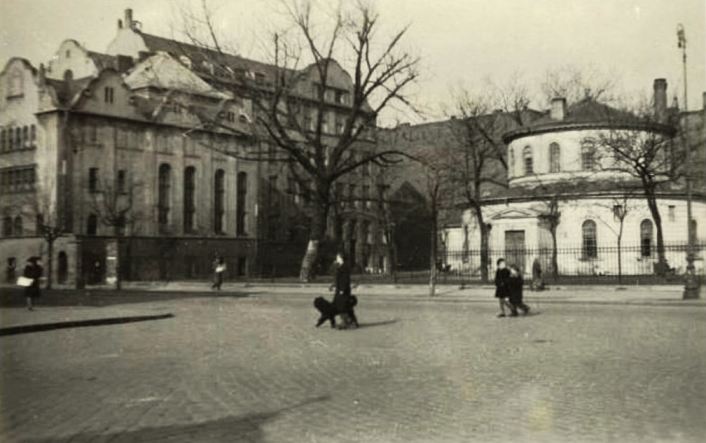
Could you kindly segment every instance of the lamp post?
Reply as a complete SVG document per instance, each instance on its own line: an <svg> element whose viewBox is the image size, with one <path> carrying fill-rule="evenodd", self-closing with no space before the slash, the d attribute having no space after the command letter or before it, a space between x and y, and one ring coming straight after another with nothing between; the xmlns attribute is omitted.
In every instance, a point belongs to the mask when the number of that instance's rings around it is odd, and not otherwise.
<svg viewBox="0 0 706 443"><path fill-rule="evenodd" d="M678 46L682 51L683 74L684 90L684 117L682 130L684 146L686 150L686 167L685 171L686 179L687 205L687 253L686 258L687 262L685 284L683 295L683 299L694 299L699 298L699 280L695 273L693 247L694 240L692 218L692 188L691 165L691 149L688 143L688 135L687 76L687 60L685 31L683 25L679 24L677 28Z"/></svg>

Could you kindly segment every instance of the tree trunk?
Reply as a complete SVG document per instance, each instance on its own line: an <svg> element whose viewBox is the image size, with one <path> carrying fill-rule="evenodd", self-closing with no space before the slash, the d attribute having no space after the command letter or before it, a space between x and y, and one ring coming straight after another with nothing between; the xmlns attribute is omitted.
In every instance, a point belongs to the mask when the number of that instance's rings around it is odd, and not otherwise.
<svg viewBox="0 0 706 443"><path fill-rule="evenodd" d="M621 219L620 230L617 239L618 266L618 283L622 285L622 253L621 248L622 240L623 222Z"/></svg>
<svg viewBox="0 0 706 443"><path fill-rule="evenodd" d="M475 203L474 208L477 223L480 228L480 256L481 278L482 282L488 282L489 278L489 274L488 270L489 266L489 247L488 230L486 224L485 225L481 206Z"/></svg>
<svg viewBox="0 0 706 443"><path fill-rule="evenodd" d="M438 215L436 209L433 209L431 218L431 240L430 263L429 295L431 297L435 297L435 291L437 276L437 233Z"/></svg>
<svg viewBox="0 0 706 443"><path fill-rule="evenodd" d="M550 231L552 238L552 256L551 260L552 266L552 275L555 282L558 278L559 274L558 265L558 250L556 234L556 226L551 226Z"/></svg>
<svg viewBox="0 0 706 443"><path fill-rule="evenodd" d="M46 289L51 291L53 281L52 276L53 278L53 251L54 239L47 239L47 251L48 255L47 260L47 278Z"/></svg>
<svg viewBox="0 0 706 443"><path fill-rule="evenodd" d="M303 258L300 270L300 280L303 282L310 282L315 273L315 268L319 254L320 243L323 240L326 229L328 209L317 204L312 218L308 244L305 254Z"/></svg>
<svg viewBox="0 0 706 443"><path fill-rule="evenodd" d="M645 191L647 201L651 214L656 226L657 234L657 250L658 262L656 271L658 275L665 275L668 266L665 254L665 250L661 217L657 204L656 197L653 192Z"/></svg>
<svg viewBox="0 0 706 443"><path fill-rule="evenodd" d="M120 249L121 243L120 238L120 234L116 231L116 249L115 253L116 265L116 280L115 284L116 290L120 291L122 289L121 272L121 260Z"/></svg>

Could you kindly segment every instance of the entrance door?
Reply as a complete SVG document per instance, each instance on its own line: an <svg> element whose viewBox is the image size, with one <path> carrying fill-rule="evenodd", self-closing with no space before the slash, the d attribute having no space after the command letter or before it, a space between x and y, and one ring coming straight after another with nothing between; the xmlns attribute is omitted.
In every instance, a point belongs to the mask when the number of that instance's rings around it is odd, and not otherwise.
<svg viewBox="0 0 706 443"><path fill-rule="evenodd" d="M62 284L66 283L68 276L68 260L67 255L64 251L60 251L58 255L58 284Z"/></svg>
<svg viewBox="0 0 706 443"><path fill-rule="evenodd" d="M516 265L522 273L524 273L525 265L525 232L522 230L518 230L514 231L505 231L505 258L508 265Z"/></svg>

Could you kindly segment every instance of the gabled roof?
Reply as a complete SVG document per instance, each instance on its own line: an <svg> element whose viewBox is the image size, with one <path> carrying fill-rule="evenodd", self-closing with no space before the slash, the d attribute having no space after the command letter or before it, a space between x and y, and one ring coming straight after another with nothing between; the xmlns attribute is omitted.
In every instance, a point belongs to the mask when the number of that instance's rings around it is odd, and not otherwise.
<svg viewBox="0 0 706 443"><path fill-rule="evenodd" d="M68 105L73 101L77 94L81 93L95 78L91 77L85 77L85 78L68 81L45 78L46 85L54 89L58 101L57 105Z"/></svg>
<svg viewBox="0 0 706 443"><path fill-rule="evenodd" d="M159 53L138 63L125 78L125 83L133 90L145 88L157 88L163 90L171 90L216 98L228 98L228 95L215 89L192 71L181 64L168 54L164 53Z"/></svg>
<svg viewBox="0 0 706 443"><path fill-rule="evenodd" d="M118 69L117 57L112 55L86 50L87 54L94 62L99 72L106 68Z"/></svg>

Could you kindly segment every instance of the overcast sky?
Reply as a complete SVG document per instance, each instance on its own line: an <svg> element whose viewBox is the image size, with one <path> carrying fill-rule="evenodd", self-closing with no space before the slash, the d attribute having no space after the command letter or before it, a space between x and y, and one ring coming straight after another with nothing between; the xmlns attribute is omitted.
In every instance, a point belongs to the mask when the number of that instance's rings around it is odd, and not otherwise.
<svg viewBox="0 0 706 443"><path fill-rule="evenodd" d="M679 22L686 27L689 62L688 77L690 110L702 106L702 92L706 90L706 2L701 0L376 0L375 4L381 16L382 23L395 28L407 23L411 24L407 42L423 59L423 78L418 88L417 101L437 110L439 103L449 100L449 88L461 84L472 90L482 88L488 78L501 83L518 74L528 86L536 88L547 70L565 66L594 70L616 77L622 89L631 93L650 94L654 78L667 77L669 98L678 93L681 106L682 95L681 55L677 47L676 28ZM36 65L51 58L63 39L74 38L93 51L103 51L116 32L116 22L126 7L132 7L145 32L172 37L176 3L199 5L201 0L0 0L0 66L13 56L23 56ZM254 36L263 36L276 18L271 13L274 1L215 0L219 23L227 29L242 55L258 58L260 44ZM538 100L533 105L541 108L546 105ZM439 115L433 112L428 117L433 119Z"/></svg>

